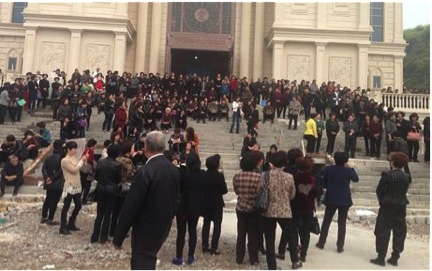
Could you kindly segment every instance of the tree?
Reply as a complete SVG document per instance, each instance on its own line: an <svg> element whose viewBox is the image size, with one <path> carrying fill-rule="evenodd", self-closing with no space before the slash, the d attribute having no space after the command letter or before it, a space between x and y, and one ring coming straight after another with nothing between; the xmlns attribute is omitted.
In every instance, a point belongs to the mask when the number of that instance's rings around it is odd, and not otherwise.
<svg viewBox="0 0 432 271"><path fill-rule="evenodd" d="M403 69L404 75L404 84L408 89L412 89L416 88L422 91L429 90L430 86L430 24L426 25L420 25L412 29L404 30L404 38L408 44L406 48L406 56L404 60L404 65Z"/></svg>

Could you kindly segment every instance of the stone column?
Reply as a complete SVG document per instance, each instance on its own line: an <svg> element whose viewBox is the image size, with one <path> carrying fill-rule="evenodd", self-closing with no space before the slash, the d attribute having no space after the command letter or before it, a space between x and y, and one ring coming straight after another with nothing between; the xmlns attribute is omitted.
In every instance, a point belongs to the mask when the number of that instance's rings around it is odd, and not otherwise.
<svg viewBox="0 0 432 271"><path fill-rule="evenodd" d="M277 79L279 79L283 77L282 74L282 66L283 60L282 62L283 52L283 46L284 42L280 41L273 41L273 61L272 74L272 78Z"/></svg>
<svg viewBox="0 0 432 271"><path fill-rule="evenodd" d="M361 2L356 4L359 5L358 27L358 30L365 31L372 31L372 27L370 25L370 3L368 2Z"/></svg>
<svg viewBox="0 0 432 271"><path fill-rule="evenodd" d="M403 3L393 3L395 11L394 9L394 38L393 42L396 43L405 43L404 39L403 38L403 22L402 7Z"/></svg>
<svg viewBox="0 0 432 271"><path fill-rule="evenodd" d="M395 56L394 63L394 84L393 89L399 89L399 93L401 93L403 89L403 57L401 56Z"/></svg>
<svg viewBox="0 0 432 271"><path fill-rule="evenodd" d="M136 43L135 66L135 72L144 72L145 63L146 41L147 37L148 17L148 2L138 2L138 12L137 35Z"/></svg>
<svg viewBox="0 0 432 271"><path fill-rule="evenodd" d="M327 3L323 2L319 2L315 5L317 5L316 24L316 28L319 29L324 29L326 28L327 10Z"/></svg>
<svg viewBox="0 0 432 271"><path fill-rule="evenodd" d="M160 46L161 35L162 29L161 30L162 18L162 7L163 3L152 2L152 22L150 52L149 72L154 74L159 72L159 66Z"/></svg>
<svg viewBox="0 0 432 271"><path fill-rule="evenodd" d="M68 64L69 62L68 74L72 74L76 68L80 69L79 65L80 57L80 50L82 29L70 29L71 34L70 41L70 50L69 59Z"/></svg>
<svg viewBox="0 0 432 271"><path fill-rule="evenodd" d="M25 31L25 36L23 58L23 62L22 73L24 74L28 72L32 72L34 71L33 67L35 51L36 28L27 28Z"/></svg>
<svg viewBox="0 0 432 271"><path fill-rule="evenodd" d="M240 78L244 77L244 76L248 77L249 73L249 68L250 60L249 56L250 50L250 43L251 21L251 3L243 2L242 5L242 9L241 30L240 37L241 41L240 50L240 75L239 73Z"/></svg>
<svg viewBox="0 0 432 271"><path fill-rule="evenodd" d="M119 74L123 72L125 67L126 49L127 42L126 33L124 32L115 32L115 40L114 55L114 59L113 70L115 70L119 71Z"/></svg>
<svg viewBox="0 0 432 271"><path fill-rule="evenodd" d="M367 86L368 78L368 46L366 45L358 45L358 86L365 89L369 86Z"/></svg>
<svg viewBox="0 0 432 271"><path fill-rule="evenodd" d="M255 28L254 43L253 76L254 81L259 78L262 78L263 74L263 61L264 39L264 3L258 1L255 5Z"/></svg>
<svg viewBox="0 0 432 271"><path fill-rule="evenodd" d="M325 55L325 51L326 43L315 42L316 48L316 54L315 73L315 78L318 85L319 85L323 82L324 78L324 70L325 65L324 61Z"/></svg>

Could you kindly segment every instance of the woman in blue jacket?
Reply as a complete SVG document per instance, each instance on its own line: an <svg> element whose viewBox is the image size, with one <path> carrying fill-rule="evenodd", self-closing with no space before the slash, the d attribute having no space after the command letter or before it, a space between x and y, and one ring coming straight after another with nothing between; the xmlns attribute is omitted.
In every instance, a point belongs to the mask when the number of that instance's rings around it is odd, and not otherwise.
<svg viewBox="0 0 432 271"><path fill-rule="evenodd" d="M316 245L318 248L323 249L327 238L330 225L336 210L338 210L338 224L337 251L341 254L344 250L344 246L346 231L346 223L348 211L353 204L351 196L350 183L351 181L358 182L359 178L356 172L348 163L349 158L347 153L340 152L336 152L334 158L336 165L326 167L324 173L324 181L325 197L323 202L326 206L324 217L321 227L321 232L318 243Z"/></svg>

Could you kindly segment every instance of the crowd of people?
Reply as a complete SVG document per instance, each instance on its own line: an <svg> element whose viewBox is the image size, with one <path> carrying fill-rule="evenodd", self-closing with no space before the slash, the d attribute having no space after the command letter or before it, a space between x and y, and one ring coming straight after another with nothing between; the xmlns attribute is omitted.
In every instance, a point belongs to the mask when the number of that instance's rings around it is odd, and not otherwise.
<svg viewBox="0 0 432 271"><path fill-rule="evenodd" d="M27 74L25 78L17 78L13 84L6 84L0 95L0 124L4 124L7 113L12 122L21 120L22 110L32 115L39 107L46 108L50 96L53 121L60 121L60 138L53 141L54 152L45 160L42 170L47 195L43 205L41 222L52 226L60 224L59 234L67 235L79 230L76 223L82 204L89 204L89 198L97 202L97 214L90 243L107 243L112 237L115 247L119 249L132 226L132 253L131 268L136 269L155 269L158 251L167 237L174 215L177 223L176 251L172 264L194 263L197 240L197 226L200 216L204 218L202 233L202 252L214 255L221 254L218 248L223 217L224 196L228 191L224 175L220 172L221 162L220 154L208 157L205 162L207 170L201 170L198 133L187 123L191 118L198 122L232 120L230 133L239 133L241 119L247 120L247 133L243 145L240 164L241 172L233 177L233 188L238 197L236 209L237 223L236 263L244 264L246 235L248 239L249 262L253 265L259 263L258 252L266 254L268 269L277 269L276 258L283 259L288 248L293 269L301 268L306 259L310 237L309 227L313 218L316 204L324 203L326 208L319 241L316 246L323 249L334 212L338 210L338 252L343 253L348 209L352 204L349 182L359 180L355 170L349 166L348 158L355 158L357 137L364 137L366 156L381 158L381 141L386 142L388 158L392 163L392 170L380 183L378 197L386 206L379 215L376 229L378 258L372 261L381 265L386 254L389 230L387 209L400 220L406 201L390 201L386 197L394 188L388 183L391 178L406 179L408 175L400 174L396 176L392 172L407 167L408 161L419 162L418 157L421 125L415 112L406 121L404 112L396 112L367 98L367 90L343 88L334 82L322 83L319 87L316 82L261 79L250 80L218 75L214 78L168 74L133 74L108 71L106 77L98 70L92 73L88 69L81 74L76 69L69 80L58 69L51 85L46 74ZM22 141L9 134L1 146L0 161L5 164L1 176L1 197L6 185L15 185L14 196L23 182L23 167L20 161L37 158L39 148L48 146L52 141L45 122L37 123L38 131L25 131ZM289 117L288 129L298 129L298 117L304 114L305 122L304 138L307 143L305 155L298 149L278 152L275 144L265 156L259 149L257 127L261 117L256 105L262 105L262 122ZM83 153L77 153L76 138L85 138L94 108L105 116L101 130L110 133L99 160L95 154L96 140L90 138ZM313 170L312 154L318 153L325 129L328 141L325 153L334 155L335 165L328 166L318 175ZM254 200L263 189L269 189L269 209L259 214L253 207ZM345 152L334 152L336 137L340 130L340 121L345 137ZM425 161L429 161L429 116L424 121ZM63 195L64 201L60 223L54 220L55 210ZM389 263L396 264L404 244L399 241ZM275 249L276 223L283 229L277 253ZM182 257L187 229L189 237L187 258ZM92 180L97 180L96 193L89 192ZM68 221L67 216L72 200L75 207ZM165 135L173 128L166 148ZM406 196L406 191L398 190L400 199ZM210 228L212 222L214 227L210 243ZM394 232L404 238L404 231ZM331 111L326 118L327 107Z"/></svg>

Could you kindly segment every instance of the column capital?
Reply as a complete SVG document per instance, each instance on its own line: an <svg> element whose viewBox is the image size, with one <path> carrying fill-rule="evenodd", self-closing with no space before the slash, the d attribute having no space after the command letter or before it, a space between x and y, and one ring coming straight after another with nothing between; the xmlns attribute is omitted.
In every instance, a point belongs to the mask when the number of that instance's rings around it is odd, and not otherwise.
<svg viewBox="0 0 432 271"><path fill-rule="evenodd" d="M39 28L36 26L26 26L25 29L25 31L35 31Z"/></svg>
<svg viewBox="0 0 432 271"><path fill-rule="evenodd" d="M315 42L315 46L325 46L329 43L326 42Z"/></svg>
<svg viewBox="0 0 432 271"><path fill-rule="evenodd" d="M69 28L69 30L71 33L72 34L82 34L82 33L84 30L83 29Z"/></svg>
<svg viewBox="0 0 432 271"><path fill-rule="evenodd" d="M126 37L127 35L127 33L122 31L113 31L113 33L114 33L116 37L122 37L122 36Z"/></svg>

